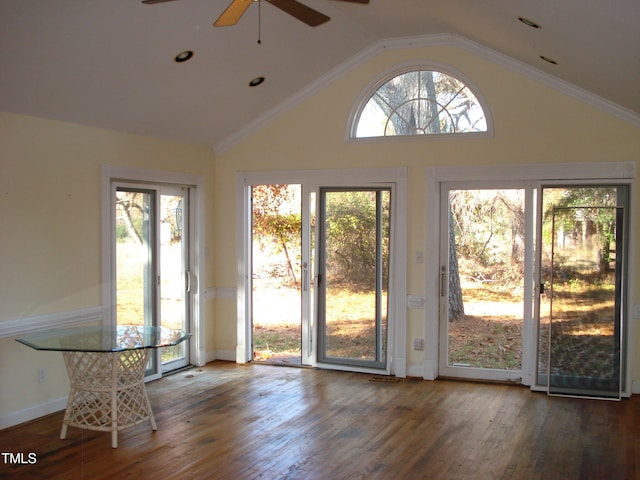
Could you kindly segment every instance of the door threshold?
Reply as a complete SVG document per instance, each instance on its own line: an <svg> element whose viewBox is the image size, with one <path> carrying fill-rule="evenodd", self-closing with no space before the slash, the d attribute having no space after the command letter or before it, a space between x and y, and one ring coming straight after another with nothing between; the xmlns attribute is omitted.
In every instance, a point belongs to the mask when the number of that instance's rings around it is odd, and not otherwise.
<svg viewBox="0 0 640 480"><path fill-rule="evenodd" d="M438 376L435 380L452 381L462 382L469 383L475 383L490 384L512 386L520 386L529 388L520 381L498 380L483 379L471 378L466 378L446 376Z"/></svg>
<svg viewBox="0 0 640 480"><path fill-rule="evenodd" d="M275 361L258 361L254 360L249 363L256 365L272 366L279 367L285 367L298 368L309 369L314 368L313 366L300 363L281 362Z"/></svg>
<svg viewBox="0 0 640 480"><path fill-rule="evenodd" d="M192 364L182 367L165 372L162 373L162 377L165 377L184 372L192 369L196 366Z"/></svg>

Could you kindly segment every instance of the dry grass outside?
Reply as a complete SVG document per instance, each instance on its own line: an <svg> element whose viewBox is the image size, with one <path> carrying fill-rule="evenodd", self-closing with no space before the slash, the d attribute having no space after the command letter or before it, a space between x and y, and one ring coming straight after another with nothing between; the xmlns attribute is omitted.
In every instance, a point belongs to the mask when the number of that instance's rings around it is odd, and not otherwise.
<svg viewBox="0 0 640 480"><path fill-rule="evenodd" d="M522 369L523 292L521 274L515 269L481 269L475 263L461 262L461 277L466 317L448 323L448 359L450 365L454 365L515 371ZM613 335L611 318L604 314L614 307L610 287L614 281L610 275L602 278L586 277L578 281L574 278L557 287L558 299L566 288L566 296L582 297L582 302L554 303L556 326L562 326L562 331L556 331L553 358L563 371L578 372L592 371L605 373L611 369L611 342ZM287 279L273 274L275 262L254 278L254 359L260 361L287 361L292 358L301 359L300 293L296 288L283 287ZM372 294L345 289L330 289L327 301L327 353L331 356L347 358L372 358L374 354L374 327L369 319L373 317ZM539 351L540 372L544 374L549 355L548 330L544 322L546 304L543 296Z"/></svg>
<svg viewBox="0 0 640 480"><path fill-rule="evenodd" d="M608 378L614 375L614 331L613 313L614 305L611 289L606 285L613 285L611 278L600 279L593 277L582 282L570 281L556 285L554 305L554 330L553 349L549 352L549 329L548 324L549 298L543 295L541 307L542 316L539 347L539 369L541 374L548 373L551 352L552 372L578 376L591 376ZM464 291L465 318L449 322L449 363L453 365L511 370L521 370L523 305L521 293L516 290L481 287L466 283Z"/></svg>
<svg viewBox="0 0 640 480"><path fill-rule="evenodd" d="M469 314L463 319L451 322L449 326L449 342L450 362L475 367L516 370L521 368L522 337L522 303L517 292L499 292L492 294L485 289L466 289L469 294L465 299L465 307ZM301 358L300 304L300 294L297 289L276 287L277 283L266 281L254 281L254 327L253 331L254 361L286 362L292 358ZM375 352L374 336L375 328L371 321L373 294L364 292L352 292L346 289L337 289L329 292L330 307L327 313L327 355L345 358L374 358Z"/></svg>
<svg viewBox="0 0 640 480"><path fill-rule="evenodd" d="M301 354L300 296L298 289L278 287L271 282L254 280L253 304L254 308L253 341L254 361L284 361L288 358L295 357L299 358ZM372 315L373 294L365 292L352 292L346 289L337 289L329 291L327 318L327 355L336 357L366 359L375 358L375 328Z"/></svg>
<svg viewBox="0 0 640 480"><path fill-rule="evenodd" d="M116 293L117 301L117 324L122 325L144 325L145 319L143 288L143 268L140 261L140 247L131 242L118 242L117 247L117 257L116 261L117 277ZM163 321L163 326L173 329L183 329L182 318L184 305L179 292L172 291L171 284L163 281L161 288L163 295L161 299ZM163 363L179 358L184 355L184 345L179 345L172 347L161 348L161 354ZM180 255L180 251L176 251L176 255Z"/></svg>
<svg viewBox="0 0 640 480"><path fill-rule="evenodd" d="M453 321L449 326L449 364L455 366L512 370L518 370L522 368L522 321L518 319L509 319L493 316L480 316L467 315L465 318Z"/></svg>
<svg viewBox="0 0 640 480"><path fill-rule="evenodd" d="M487 368L509 370L520 370L522 366L522 320L523 316L522 295L518 289L490 288L480 282L468 282L463 283L465 317L450 321L448 327L448 360L450 365L480 368Z"/></svg>
<svg viewBox="0 0 640 480"><path fill-rule="evenodd" d="M548 319L541 326L541 338L545 340L540 345L540 364L539 369L541 373L567 376L608 379L617 377L619 367L616 363L620 346L616 345L615 314L615 307L613 299L613 273L602 275L594 275L586 281L580 282L573 280L557 285L554 291L553 307L552 346L549 350L549 334L550 330Z"/></svg>
<svg viewBox="0 0 640 480"><path fill-rule="evenodd" d="M486 289L467 288L465 300L466 317L449 323L449 361L452 365L509 370L522 369L522 301L519 291L498 291L492 293ZM612 309L612 303L603 292L591 294L592 302L574 303L563 307L556 301L557 316L563 315L565 320L557 320L556 325L564 329L555 336L554 360L563 371L585 374L606 376L611 374L611 344L613 331L611 318L601 313ZM284 361L292 357L300 358L301 334L299 320L299 307L285 308L287 299L300 298L296 289L262 289L255 297L264 306L271 302L273 308L260 308L254 326L254 359L258 361ZM331 294L332 309L327 328L329 342L328 353L332 356L350 358L372 358L374 329L368 318L371 301L369 295L341 290ZM546 332L544 324L541 331L541 348L539 356L544 363L549 355ZM542 365L540 373L546 373Z"/></svg>

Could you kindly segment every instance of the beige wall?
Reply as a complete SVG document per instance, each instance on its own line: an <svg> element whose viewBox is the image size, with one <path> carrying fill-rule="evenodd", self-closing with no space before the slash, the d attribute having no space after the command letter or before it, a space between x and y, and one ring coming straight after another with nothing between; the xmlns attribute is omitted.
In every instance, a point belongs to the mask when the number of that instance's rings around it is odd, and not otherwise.
<svg viewBox="0 0 640 480"><path fill-rule="evenodd" d="M55 121L4 113L0 113L0 322L31 318L55 313L101 306L101 165L106 164L202 175L211 184L213 176L213 155L210 148L132 135ZM67 380L60 354L37 352L15 342L13 338L2 338L0 342L0 419L11 413L60 398L67 394ZM47 367L47 381L43 384L37 383L37 369Z"/></svg>
<svg viewBox="0 0 640 480"><path fill-rule="evenodd" d="M235 209L230 208L225 200L234 197L236 173L242 171L385 167L408 166L408 257L412 259L412 252L425 250L426 238L425 210L426 166L506 165L558 163L639 161L640 155L640 129L557 90L536 82L514 71L453 47L429 47L384 51L362 63L343 76L216 158L215 215L216 230L215 257L217 287L234 287L236 278ZM493 138L424 138L354 143L344 142L350 113L362 90L383 72L407 62L432 62L449 65L469 78L486 98L492 114L495 131ZM218 298L216 310L216 336L218 350L234 350L236 337L235 300ZM406 268L408 294L425 294L425 266L409 261ZM425 312L418 310L407 310L407 345L411 338L424 336ZM422 352L415 352L408 346L408 370L420 369L424 361ZM631 295L632 303L640 302L640 276L637 269L632 269L635 288ZM634 352L633 369L635 382L640 382L640 351ZM640 329L636 329L633 344L640 345Z"/></svg>

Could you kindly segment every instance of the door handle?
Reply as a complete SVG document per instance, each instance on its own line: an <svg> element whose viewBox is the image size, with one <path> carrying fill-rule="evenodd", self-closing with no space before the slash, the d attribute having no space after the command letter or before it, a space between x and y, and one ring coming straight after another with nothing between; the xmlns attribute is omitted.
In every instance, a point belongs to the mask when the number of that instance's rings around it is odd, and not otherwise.
<svg viewBox="0 0 640 480"><path fill-rule="evenodd" d="M185 291L188 293L192 292L191 291L191 272L187 270L185 272Z"/></svg>
<svg viewBox="0 0 640 480"><path fill-rule="evenodd" d="M302 281L302 285L303 291L308 291L309 289L309 279L308 264L307 262L303 262L303 267L302 272L303 276Z"/></svg>

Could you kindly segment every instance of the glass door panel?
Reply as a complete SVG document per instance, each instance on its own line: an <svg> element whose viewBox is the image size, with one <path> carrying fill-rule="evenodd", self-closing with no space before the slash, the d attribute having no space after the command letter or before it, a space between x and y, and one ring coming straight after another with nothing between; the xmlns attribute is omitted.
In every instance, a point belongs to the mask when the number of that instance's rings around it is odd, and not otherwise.
<svg viewBox="0 0 640 480"><path fill-rule="evenodd" d="M165 187L160 193L159 228L160 300L160 326L174 329L188 330L189 306L188 296L191 292L193 280L189 264L189 230L187 221L189 217L189 209L187 192L177 188L172 193ZM189 342L183 342L178 345L160 349L162 366L163 371L173 370L187 365Z"/></svg>
<svg viewBox="0 0 640 480"><path fill-rule="evenodd" d="M443 189L443 264L441 268L442 328L440 375L495 380L521 381L523 365L523 339L525 284L525 189L448 189Z"/></svg>
<svg viewBox="0 0 640 480"><path fill-rule="evenodd" d="M619 398L624 387L624 338L623 317L625 298L624 278L626 265L626 234L623 229L627 213L629 191L627 185L588 185L584 186L552 186L543 188L540 205L541 213L539 259L540 284L537 368L537 383L551 394L611 398Z"/></svg>
<svg viewBox="0 0 640 480"><path fill-rule="evenodd" d="M252 255L252 327L253 361L269 363L301 365L302 361L302 335L303 331L302 318L302 289L308 290L307 282L310 269L308 259L302 256L302 216L301 185L269 184L252 186L252 237L251 241Z"/></svg>
<svg viewBox="0 0 640 480"><path fill-rule="evenodd" d="M115 243L116 261L116 315L117 323L123 325L153 325L155 313L155 278L156 274L153 259L153 253L155 240L153 220L155 208L155 196L152 191L125 189L119 188L116 192L116 239Z"/></svg>
<svg viewBox="0 0 640 480"><path fill-rule="evenodd" d="M549 375L548 390L550 394L620 398L621 384L620 372L621 322L619 295L620 278L623 212L622 208L608 207L554 207L552 213L552 239L549 330Z"/></svg>
<svg viewBox="0 0 640 480"><path fill-rule="evenodd" d="M188 192L188 188L117 186L115 190L115 281L116 325L129 325L162 326L190 331L190 287L192 279L189 268L190 263ZM189 363L189 342L183 342L177 346L158 350L159 356L151 355L147 375L154 375L185 366Z"/></svg>
<svg viewBox="0 0 640 480"><path fill-rule="evenodd" d="M116 234L115 243L116 269L116 325L138 325L153 326L157 325L157 294L156 283L158 274L155 261L156 239L156 195L154 190L118 187L115 193ZM159 375L158 362L155 355L150 355L146 375Z"/></svg>
<svg viewBox="0 0 640 480"><path fill-rule="evenodd" d="M315 307L316 303L316 243L317 239L316 230L316 222L317 197L318 187L311 185L302 185L303 194L302 223L302 236L301 240L302 248L301 256L302 264L302 361L303 365L314 365L316 360L316 311Z"/></svg>
<svg viewBox="0 0 640 480"><path fill-rule="evenodd" d="M387 327L388 305L391 191L383 188L343 189L322 188L320 193L318 292L318 317L319 331L318 362L385 369L387 365Z"/></svg>

